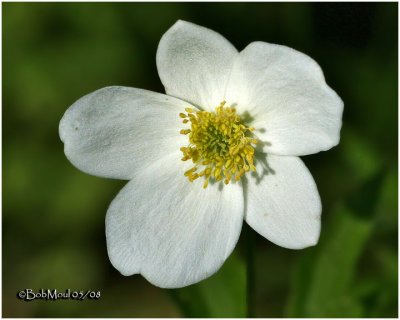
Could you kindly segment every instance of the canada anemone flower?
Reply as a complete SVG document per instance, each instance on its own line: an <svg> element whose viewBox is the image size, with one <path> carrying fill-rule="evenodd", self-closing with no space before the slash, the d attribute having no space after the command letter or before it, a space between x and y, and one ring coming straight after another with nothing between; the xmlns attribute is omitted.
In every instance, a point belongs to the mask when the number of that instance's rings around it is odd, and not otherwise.
<svg viewBox="0 0 400 320"><path fill-rule="evenodd" d="M115 86L103 88L79 99L66 111L60 123L59 131L66 156L77 168L92 175L129 181L112 202L106 216L106 235L108 252L112 265L124 275L141 274L152 283L160 287L175 288L193 284L214 274L229 256L237 243L244 220L257 232L277 245L293 249L300 249L317 244L320 232L321 202L317 188L310 173L299 157L327 150L339 143L343 103L339 97L326 83L320 67L315 61L306 55L287 47L263 42L252 42L240 53L221 35L211 30L188 22L178 21L161 37L156 58L158 72L167 94L162 94L140 89Z"/></svg>

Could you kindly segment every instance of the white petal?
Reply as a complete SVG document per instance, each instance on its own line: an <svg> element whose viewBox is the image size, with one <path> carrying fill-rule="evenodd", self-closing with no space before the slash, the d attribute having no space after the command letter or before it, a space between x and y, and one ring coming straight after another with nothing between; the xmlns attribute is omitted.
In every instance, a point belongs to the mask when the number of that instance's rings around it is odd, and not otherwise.
<svg viewBox="0 0 400 320"><path fill-rule="evenodd" d="M206 189L202 189L203 181L196 180L191 184L184 175L185 166L180 159L182 154L175 154L168 158L164 158L137 176L124 187L111 204L106 216L106 230L108 253L113 266L124 275L140 273L154 285L167 288L175 288L190 285L210 276L218 270L235 247L240 233L243 219L243 190L239 184L229 185L220 189L218 184L209 185Z"/></svg>
<svg viewBox="0 0 400 320"><path fill-rule="evenodd" d="M321 69L315 61L306 55L287 47L261 42L253 42L238 55L227 90L226 101L231 104L236 102L238 113L247 111L254 120L252 124L257 130L256 134L262 140L268 143L266 152L282 155L306 155L329 149L338 144L340 137L341 122L343 107L343 102L335 92L327 86Z"/></svg>
<svg viewBox="0 0 400 320"><path fill-rule="evenodd" d="M248 224L261 235L278 245L292 249L299 249L315 245L318 241L320 230L321 203L317 188L311 174L300 159L293 157L268 155L263 162L258 161L257 168L257 178L253 175L248 178L247 189L244 194L247 199L247 210L245 214L245 218Z"/></svg>
<svg viewBox="0 0 400 320"><path fill-rule="evenodd" d="M162 37L159 44L157 54L157 66L160 78L166 90L166 93L180 98L190 102L201 108L208 110L212 110L223 101L227 83L234 59L238 55L237 51L229 41L219 34L209 29L187 22L179 20Z"/></svg>
<svg viewBox="0 0 400 320"><path fill-rule="evenodd" d="M173 153L187 143L187 138L178 133L183 127L179 114L189 104L178 99L154 92L134 88L118 87L106 87L83 97L73 104L65 113L60 123L59 132L61 139L65 143L64 150L69 160L79 169L92 175L122 179L129 179L134 177L137 171L147 166L167 154Z"/></svg>

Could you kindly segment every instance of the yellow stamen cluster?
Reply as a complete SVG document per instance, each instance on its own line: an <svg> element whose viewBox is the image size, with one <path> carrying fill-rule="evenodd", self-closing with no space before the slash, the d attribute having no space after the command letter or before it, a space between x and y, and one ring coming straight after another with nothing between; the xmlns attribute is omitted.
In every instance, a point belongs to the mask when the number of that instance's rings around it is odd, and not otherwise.
<svg viewBox="0 0 400 320"><path fill-rule="evenodd" d="M256 171L253 160L255 151L253 146L259 141L251 135L254 128L245 126L233 107L224 107L225 100L216 108L215 112L201 111L196 111L190 108L185 109L187 113L180 113L179 115L185 124L190 122L191 128L181 130L180 133L184 135L188 135L189 141L189 145L180 149L183 154L183 162L191 159L195 166L188 170L183 174L192 182L200 177L205 177L204 188L208 186L210 179L217 181L224 179L224 183L227 184L233 179L237 181L248 171Z"/></svg>

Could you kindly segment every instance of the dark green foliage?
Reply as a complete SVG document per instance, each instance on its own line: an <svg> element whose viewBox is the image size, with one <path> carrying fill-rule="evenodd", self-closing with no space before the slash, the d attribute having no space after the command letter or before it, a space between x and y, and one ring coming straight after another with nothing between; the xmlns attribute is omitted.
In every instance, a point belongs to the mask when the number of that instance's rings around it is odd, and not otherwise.
<svg viewBox="0 0 400 320"><path fill-rule="evenodd" d="M246 303L247 279L253 279L251 313L258 317L397 317L398 247L397 191L398 186L397 93L398 84L397 3L346 3L340 4L282 3L2 3L3 51L3 317L245 317L248 311ZM123 277L111 265L107 256L104 232L104 217L109 204L124 182L96 178L80 172L66 159L58 133L58 123L66 109L81 96L107 85L123 85L164 92L156 71L155 54L160 37L178 18L191 21L219 31L241 51L248 43L257 40L288 45L311 56L321 65L328 83L343 99L345 106L340 145L332 150L303 158L315 178L323 203L322 238L316 247L296 252L281 248L253 233L253 254L248 253L247 237L241 237L237 249L217 274L201 283L183 289L165 290L154 287L140 276ZM101 299L97 301L24 302L17 299L16 292L23 288L91 289L102 291ZM246 278L246 256L255 258L251 276Z"/></svg>

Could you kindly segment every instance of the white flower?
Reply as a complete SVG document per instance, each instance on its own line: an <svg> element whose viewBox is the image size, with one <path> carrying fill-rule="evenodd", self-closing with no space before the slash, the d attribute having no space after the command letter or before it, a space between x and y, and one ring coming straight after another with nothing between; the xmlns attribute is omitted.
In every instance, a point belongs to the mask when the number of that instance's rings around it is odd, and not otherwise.
<svg viewBox="0 0 400 320"><path fill-rule="evenodd" d="M221 266L235 247L241 230L243 219L261 235L278 245L293 249L300 249L317 244L320 231L321 202L314 180L303 163L298 157L330 149L339 143L343 103L336 93L328 87L318 64L308 56L287 47L261 42L252 43L239 53L226 39L212 30L179 20L163 36L159 44L156 60L159 74L167 95L134 88L118 87L107 87L85 96L76 102L67 110L60 123L60 136L65 145L65 154L78 169L93 175L110 178L130 180L111 203L106 216L106 231L108 254L113 265L124 275L141 274L152 283L160 287L173 288L190 285L214 274ZM206 181L210 182L207 188L202 188Z"/></svg>

